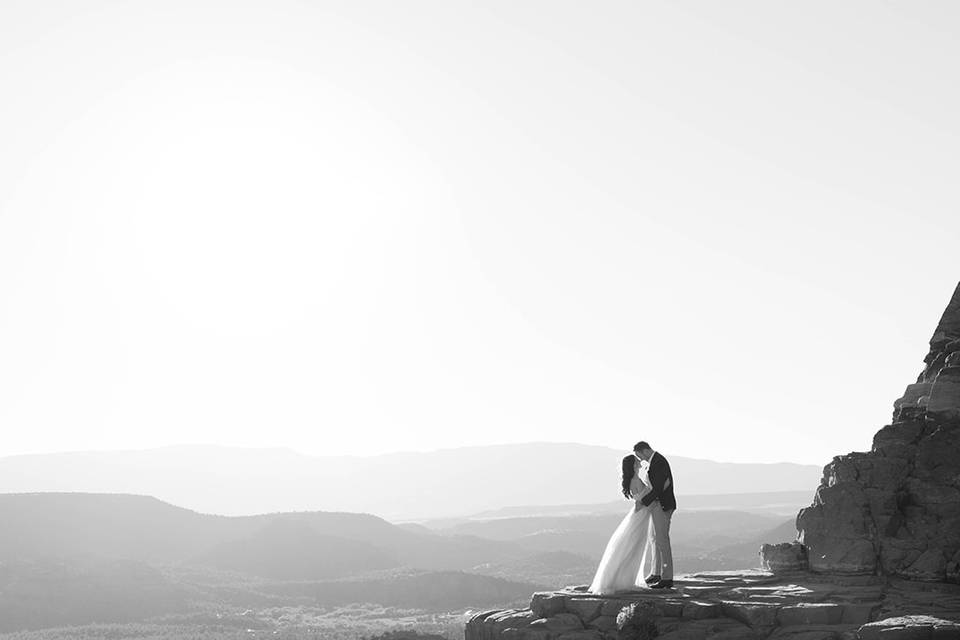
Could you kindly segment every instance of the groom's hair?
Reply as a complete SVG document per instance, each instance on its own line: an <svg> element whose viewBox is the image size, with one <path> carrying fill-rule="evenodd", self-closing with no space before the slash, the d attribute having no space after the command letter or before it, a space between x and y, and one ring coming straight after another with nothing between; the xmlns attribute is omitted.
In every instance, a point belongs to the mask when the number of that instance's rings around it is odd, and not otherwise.
<svg viewBox="0 0 960 640"><path fill-rule="evenodd" d="M638 441L634 446L634 451L641 451L649 449L652 450L652 447L645 441Z"/></svg>

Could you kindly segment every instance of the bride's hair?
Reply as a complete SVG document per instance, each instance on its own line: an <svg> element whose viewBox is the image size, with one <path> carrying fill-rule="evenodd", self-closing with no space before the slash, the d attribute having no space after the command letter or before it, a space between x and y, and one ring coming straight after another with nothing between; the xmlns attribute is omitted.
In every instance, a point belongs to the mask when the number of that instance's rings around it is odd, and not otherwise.
<svg viewBox="0 0 960 640"><path fill-rule="evenodd" d="M635 456L631 454L623 458L622 463L622 474L621 478L622 482L622 487L625 492L630 492L630 485L636 471L636 466L637 460Z"/></svg>

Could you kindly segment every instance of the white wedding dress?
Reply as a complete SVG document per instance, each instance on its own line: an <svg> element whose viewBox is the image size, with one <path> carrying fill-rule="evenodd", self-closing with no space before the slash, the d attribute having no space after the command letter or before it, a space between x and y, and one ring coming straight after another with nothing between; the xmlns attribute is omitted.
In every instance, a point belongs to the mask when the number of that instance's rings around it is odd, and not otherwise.
<svg viewBox="0 0 960 640"><path fill-rule="evenodd" d="M635 505L631 505L629 511L611 536L589 589L590 594L611 594L616 592L647 587L643 577L652 569L655 550L653 525L649 508L642 507L637 511ZM630 486L632 497L637 500L650 491L651 487L647 475L648 464L636 464L636 470Z"/></svg>

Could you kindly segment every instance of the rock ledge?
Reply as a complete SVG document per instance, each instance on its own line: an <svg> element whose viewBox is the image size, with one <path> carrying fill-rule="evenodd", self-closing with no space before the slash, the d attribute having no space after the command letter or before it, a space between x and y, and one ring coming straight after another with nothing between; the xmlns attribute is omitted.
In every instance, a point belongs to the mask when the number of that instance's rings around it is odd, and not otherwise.
<svg viewBox="0 0 960 640"><path fill-rule="evenodd" d="M761 640L767 638L790 640L960 640L960 585L920 583L872 576L826 576L800 571L788 576L761 571L736 572L707 572L681 577L672 591L645 590L619 593L613 596L597 596L586 592L586 587L572 587L560 591L535 593L528 609L489 611L474 615L465 626L465 640L612 640L626 636L617 631L617 615L632 603L647 603L654 612L657 637L662 640Z"/></svg>

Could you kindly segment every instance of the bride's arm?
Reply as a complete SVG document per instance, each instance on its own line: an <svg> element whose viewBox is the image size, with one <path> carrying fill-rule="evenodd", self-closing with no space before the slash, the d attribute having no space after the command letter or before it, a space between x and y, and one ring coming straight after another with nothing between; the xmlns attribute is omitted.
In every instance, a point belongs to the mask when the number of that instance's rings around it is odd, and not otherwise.
<svg viewBox="0 0 960 640"><path fill-rule="evenodd" d="M632 492L632 496L635 501L635 512L647 507L641 503L642 499L650 492L652 488L645 477L641 473L634 479L633 486L636 489Z"/></svg>

